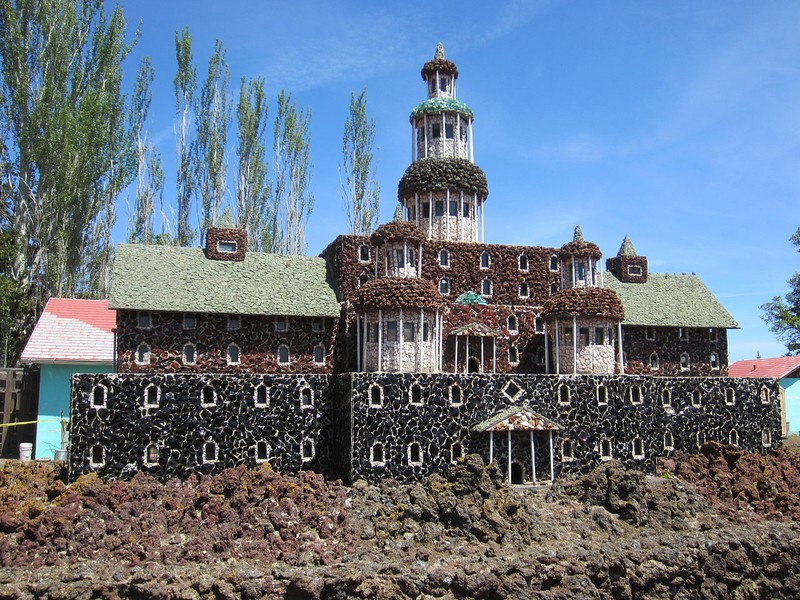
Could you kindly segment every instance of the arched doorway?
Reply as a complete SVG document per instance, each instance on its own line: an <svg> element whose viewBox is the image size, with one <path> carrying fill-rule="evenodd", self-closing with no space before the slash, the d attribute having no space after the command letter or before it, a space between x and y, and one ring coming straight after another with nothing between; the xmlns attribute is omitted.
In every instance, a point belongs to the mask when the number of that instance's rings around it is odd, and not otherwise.
<svg viewBox="0 0 800 600"><path fill-rule="evenodd" d="M512 484L524 484L524 474L523 465L515 460L511 465L511 472L510 472Z"/></svg>
<svg viewBox="0 0 800 600"><path fill-rule="evenodd" d="M475 357L469 357L467 366L468 368L468 373L480 373L480 364L479 360Z"/></svg>

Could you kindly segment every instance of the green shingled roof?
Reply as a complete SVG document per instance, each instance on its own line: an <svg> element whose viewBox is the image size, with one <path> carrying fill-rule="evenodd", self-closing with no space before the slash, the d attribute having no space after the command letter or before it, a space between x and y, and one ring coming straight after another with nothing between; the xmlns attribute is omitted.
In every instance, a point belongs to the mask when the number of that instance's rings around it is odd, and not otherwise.
<svg viewBox="0 0 800 600"><path fill-rule="evenodd" d="M464 103L454 98L448 97L434 97L426 100L417 105L412 111L409 119L412 120L416 117L423 114L439 114L443 112L457 112L473 119L473 114L470 108Z"/></svg>
<svg viewBox="0 0 800 600"><path fill-rule="evenodd" d="M248 251L244 262L208 260L201 248L120 244L112 270L112 285L108 306L118 309L209 313L327 317L339 317L340 311L334 291L326 279L327 273L326 263L323 258L303 256L287 256Z"/></svg>
<svg viewBox="0 0 800 600"><path fill-rule="evenodd" d="M605 285L616 292L623 304L625 315L623 325L667 326L672 327L696 327L739 328L737 323L697 275L665 274L648 274L646 283L622 283L611 273L605 272Z"/></svg>

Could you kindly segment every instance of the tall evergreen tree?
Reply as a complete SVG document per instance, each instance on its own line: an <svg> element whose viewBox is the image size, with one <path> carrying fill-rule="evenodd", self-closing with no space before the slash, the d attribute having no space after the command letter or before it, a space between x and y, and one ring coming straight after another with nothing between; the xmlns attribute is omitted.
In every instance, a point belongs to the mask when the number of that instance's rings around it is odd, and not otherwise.
<svg viewBox="0 0 800 600"><path fill-rule="evenodd" d="M247 231L249 249L257 251L271 247L269 225L272 220L270 212L269 195L270 191L267 166L265 141L268 124L268 104L264 90L264 79L258 78L248 82L242 77L237 112L238 138L235 190L237 211L237 226Z"/></svg>
<svg viewBox="0 0 800 600"><path fill-rule="evenodd" d="M175 242L179 246L187 246L192 242L194 235L189 223L192 196L194 192L194 176L192 166L193 142L191 137L191 129L196 81L196 70L193 61L191 37L188 28L176 33L175 40L177 67L174 83L176 102L176 131L177 177Z"/></svg>
<svg viewBox="0 0 800 600"><path fill-rule="evenodd" d="M379 217L380 188L376 179L372 151L375 133L375 121L368 116L366 105L366 87L357 95L351 93L348 117L345 122L342 150L342 160L340 168L340 178L341 190L350 232L356 235L369 235L376 228Z"/></svg>

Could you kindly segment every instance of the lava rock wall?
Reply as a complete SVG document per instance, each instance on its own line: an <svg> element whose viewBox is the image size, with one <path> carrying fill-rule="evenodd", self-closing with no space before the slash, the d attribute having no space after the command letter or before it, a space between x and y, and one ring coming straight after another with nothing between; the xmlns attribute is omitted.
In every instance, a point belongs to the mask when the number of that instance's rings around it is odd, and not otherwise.
<svg viewBox="0 0 800 600"><path fill-rule="evenodd" d="M728 375L728 351L727 330L723 328L716 328L716 341L711 341L708 328L688 328L688 339L681 339L677 327L665 327L649 328L642 326L631 326L623 324L624 351L626 359L625 372L629 374L653 374L675 376L691 376ZM679 358L685 351L689 356L688 369L682 369ZM713 352L717 354L719 369L711 370L710 357ZM650 369L650 357L654 352L658 357L658 369ZM647 329L654 329L654 340L647 339Z"/></svg>

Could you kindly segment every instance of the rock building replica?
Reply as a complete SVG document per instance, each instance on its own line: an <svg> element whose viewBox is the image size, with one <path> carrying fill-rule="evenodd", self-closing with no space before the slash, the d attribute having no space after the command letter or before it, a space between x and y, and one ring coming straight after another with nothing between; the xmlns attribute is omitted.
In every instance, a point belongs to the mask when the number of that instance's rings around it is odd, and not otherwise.
<svg viewBox="0 0 800 600"><path fill-rule="evenodd" d="M738 326L697 276L654 274L626 236L617 255L603 263L601 251L576 227L572 239L559 248L486 244L483 235L488 186L484 173L473 161L473 112L456 97L457 69L440 47L422 71L428 98L411 111L412 161L397 187L402 219L381 225L370 237L340 235L318 257L282 256L247 251L246 233L227 224L207 230L205 249L121 244L113 270L110 306L117 310L117 373L74 376L72 397L70 467L73 477L91 470L116 478L142 469L163 478L269 461L278 471L318 470L348 480L390 477L411 481L444 469L466 453L476 452L505 469L511 483L550 481L561 473L583 472L611 458L652 473L658 457L678 449L691 452L710 439L762 451L780 442L780 420L777 381L727 378L727 330Z"/></svg>

